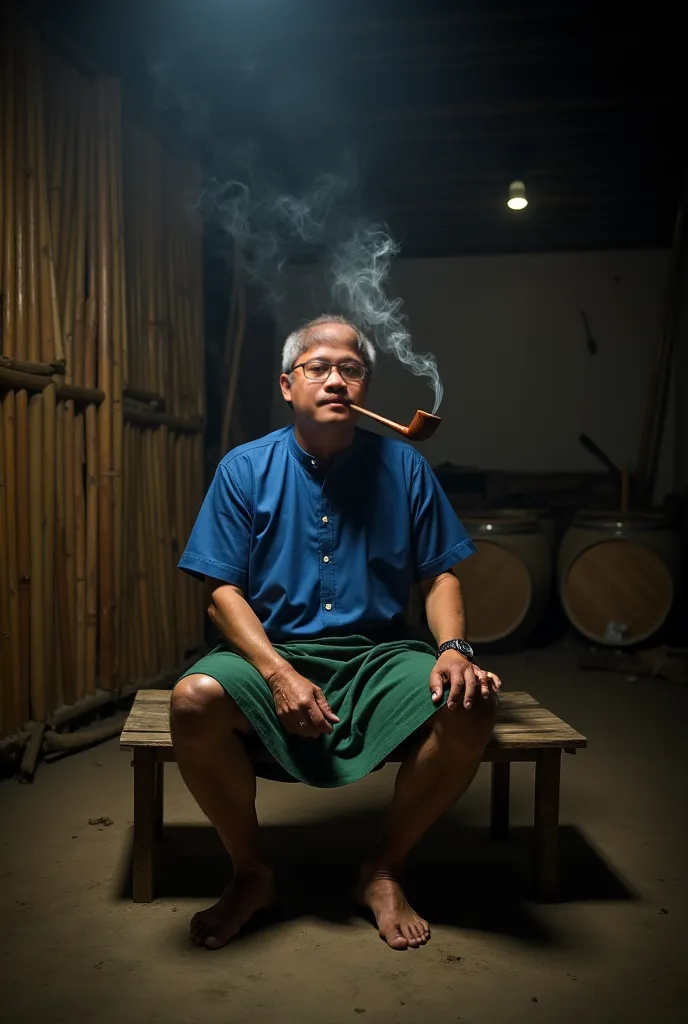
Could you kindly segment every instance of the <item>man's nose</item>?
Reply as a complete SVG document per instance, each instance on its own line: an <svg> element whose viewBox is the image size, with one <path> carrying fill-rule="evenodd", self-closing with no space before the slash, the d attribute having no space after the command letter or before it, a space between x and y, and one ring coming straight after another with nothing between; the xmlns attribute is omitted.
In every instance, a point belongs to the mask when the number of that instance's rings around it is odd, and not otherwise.
<svg viewBox="0 0 688 1024"><path fill-rule="evenodd" d="M330 375L327 380L326 385L330 387L335 387L346 386L346 383L344 379L341 375L337 366L333 366L331 370Z"/></svg>

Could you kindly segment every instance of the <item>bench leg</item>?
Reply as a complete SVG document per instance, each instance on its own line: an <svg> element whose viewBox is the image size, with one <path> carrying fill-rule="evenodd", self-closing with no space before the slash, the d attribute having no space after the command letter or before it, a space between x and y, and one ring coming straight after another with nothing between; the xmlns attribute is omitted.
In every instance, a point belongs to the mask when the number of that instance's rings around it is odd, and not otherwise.
<svg viewBox="0 0 688 1024"><path fill-rule="evenodd" d="M134 834L133 857L133 900L137 903L146 903L153 901L154 885L154 846L156 815L156 768L155 751L148 749L135 749L133 758L134 778Z"/></svg>
<svg viewBox="0 0 688 1024"><path fill-rule="evenodd" d="M164 819L164 761L156 761L155 766L155 806L154 839L161 839Z"/></svg>
<svg viewBox="0 0 688 1024"><path fill-rule="evenodd" d="M536 763L534 825L533 870L534 887L536 900L544 902L554 899L557 886L559 812L561 749L539 750Z"/></svg>
<svg viewBox="0 0 688 1024"><path fill-rule="evenodd" d="M490 830L491 838L495 840L507 839L509 832L509 807L510 785L510 762L500 762L494 761L491 767L491 803Z"/></svg>

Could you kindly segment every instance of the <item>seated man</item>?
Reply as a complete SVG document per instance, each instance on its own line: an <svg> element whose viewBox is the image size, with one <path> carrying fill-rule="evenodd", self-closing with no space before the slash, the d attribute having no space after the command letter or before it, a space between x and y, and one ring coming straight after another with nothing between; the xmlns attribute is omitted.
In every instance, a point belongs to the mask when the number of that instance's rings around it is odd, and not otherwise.
<svg viewBox="0 0 688 1024"><path fill-rule="evenodd" d="M349 403L363 404L375 358L374 347L353 325L339 317L321 317L291 334L283 349L281 392L294 411L294 424L230 451L220 462L179 565L210 585L209 616L225 639L176 683L171 704L171 729L177 762L185 783L217 831L233 863L232 881L218 903L191 919L192 940L213 949L223 946L259 911L276 901L273 874L261 857L255 804L256 773L244 738L256 736L281 766L285 780L335 788L358 780L382 764L402 742L411 739L378 840L362 867L355 897L375 915L380 936L394 949L417 947L429 940L429 925L407 903L399 880L404 860L425 831L463 794L475 775L493 727L494 695L500 679L471 663L472 648L463 640L465 624L460 587L451 567L475 550L425 459L409 444L357 428ZM413 581L419 580L436 649L404 633L404 614Z"/></svg>

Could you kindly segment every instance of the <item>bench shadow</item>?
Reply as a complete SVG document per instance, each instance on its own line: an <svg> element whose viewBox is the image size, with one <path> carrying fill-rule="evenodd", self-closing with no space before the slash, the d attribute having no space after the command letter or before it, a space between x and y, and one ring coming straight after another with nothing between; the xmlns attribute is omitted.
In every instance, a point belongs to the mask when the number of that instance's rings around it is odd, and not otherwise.
<svg viewBox="0 0 688 1024"><path fill-rule="evenodd" d="M433 923L502 934L540 945L565 941L538 919L531 892L531 828L513 827L508 841L492 842L485 829L465 826L450 816L436 824L415 851L408 864L405 882L410 901ZM309 916L344 925L357 911L350 897L362 853L369 848L379 825L379 811L369 809L314 822L262 826L266 855L277 871L281 902L279 917L287 921ZM228 880L228 858L211 826L167 825L156 852L156 898L206 900L211 904L222 892ZM610 866L580 829L565 825L560 827L560 880L557 902L620 900L638 900L638 895ZM130 838L116 883L116 898L132 900L132 854Z"/></svg>

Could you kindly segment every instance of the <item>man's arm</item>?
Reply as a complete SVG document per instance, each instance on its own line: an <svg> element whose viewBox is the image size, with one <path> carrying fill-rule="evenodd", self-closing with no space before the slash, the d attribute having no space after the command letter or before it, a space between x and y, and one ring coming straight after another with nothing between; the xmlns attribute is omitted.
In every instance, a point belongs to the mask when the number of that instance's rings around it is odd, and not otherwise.
<svg viewBox="0 0 688 1024"><path fill-rule="evenodd" d="M452 709L456 706L463 690L463 705L468 710L472 705L474 696L480 695L487 700L492 691L501 688L501 682L495 674L481 669L459 652L447 649L437 660L430 677L430 686L433 701L437 703L441 699L445 685L449 685L448 707ZM438 646L447 640L455 638L465 639L465 614L460 582L453 572L449 571L419 582L424 599L428 625Z"/></svg>
<svg viewBox="0 0 688 1024"><path fill-rule="evenodd" d="M242 655L261 675L269 686L272 679L291 668L288 662L279 655L270 642L260 621L246 600L242 590L237 586L218 580L206 577L208 613L211 620L236 652Z"/></svg>
<svg viewBox="0 0 688 1024"><path fill-rule="evenodd" d="M420 581L419 585L425 602L425 607L428 624L438 647L447 640L455 638L465 639L465 613L462 593L459 580L453 572L447 571L429 579Z"/></svg>
<svg viewBox="0 0 688 1024"><path fill-rule="evenodd" d="M208 613L211 620L236 652L243 656L261 675L272 693L278 717L285 731L303 737L316 738L322 734L332 732L332 724L339 721L338 717L333 713L322 690L297 672L273 647L260 621L246 600L240 587L222 581L206 577L209 598Z"/></svg>

